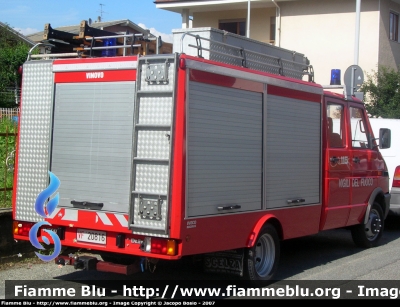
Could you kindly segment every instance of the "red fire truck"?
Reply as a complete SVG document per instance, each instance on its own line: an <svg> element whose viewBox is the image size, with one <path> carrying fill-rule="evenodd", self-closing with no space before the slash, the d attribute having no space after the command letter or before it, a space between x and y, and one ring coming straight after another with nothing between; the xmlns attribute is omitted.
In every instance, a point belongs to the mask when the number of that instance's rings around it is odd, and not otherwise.
<svg viewBox="0 0 400 307"><path fill-rule="evenodd" d="M60 58L62 54L33 55L23 66L23 85L13 201L14 239L29 240L29 232L39 221L47 222L36 235L44 243L48 227L58 235L62 246L95 251L103 258L59 254L55 260L58 264L70 264L78 268L129 274L145 269L158 261L177 260L188 255L203 259L205 268L236 274L247 280L272 280L278 266L281 241L316 234L327 229L348 228L356 244L363 247L375 247L381 239L390 201L388 171L379 149L390 147L390 130L382 129L379 136L374 137L363 103L353 95L335 93L314 82L312 66L304 55L211 28L179 30L174 35L174 53L138 56ZM45 218L34 211L38 196L49 187L49 173L59 178L55 210L44 209Z"/></svg>

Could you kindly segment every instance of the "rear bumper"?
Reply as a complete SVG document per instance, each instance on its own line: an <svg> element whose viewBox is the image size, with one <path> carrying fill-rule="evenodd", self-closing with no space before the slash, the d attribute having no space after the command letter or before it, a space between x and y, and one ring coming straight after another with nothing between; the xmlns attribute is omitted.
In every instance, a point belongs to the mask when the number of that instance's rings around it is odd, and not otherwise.
<svg viewBox="0 0 400 307"><path fill-rule="evenodd" d="M140 271L140 259L138 256L135 261L128 265L118 264L98 260L96 257L90 256L79 256L81 257L70 255L68 256L64 255L60 255L55 259L55 263L59 265L73 265L75 269L90 270L100 271L105 272L110 272L119 274L128 275L134 274Z"/></svg>
<svg viewBox="0 0 400 307"><path fill-rule="evenodd" d="M43 242L43 238L47 236L44 230L50 230L56 233L60 241L61 247L68 247L95 251L100 254L105 253L112 253L118 255L124 255L167 260L176 260L182 258L178 240L171 239L172 241L176 241L176 255L168 255L164 253L158 253L145 251L142 247L144 243L145 236L131 234L119 232L108 231L103 231L105 236L104 243L82 241L79 237L78 229L82 228L70 227L52 224L51 227L41 227L37 233L39 242ZM19 235L13 234L14 239L28 241L30 240L27 234L23 235ZM96 230L86 229L87 231L95 233L100 231ZM152 239L169 240L164 238L151 237Z"/></svg>

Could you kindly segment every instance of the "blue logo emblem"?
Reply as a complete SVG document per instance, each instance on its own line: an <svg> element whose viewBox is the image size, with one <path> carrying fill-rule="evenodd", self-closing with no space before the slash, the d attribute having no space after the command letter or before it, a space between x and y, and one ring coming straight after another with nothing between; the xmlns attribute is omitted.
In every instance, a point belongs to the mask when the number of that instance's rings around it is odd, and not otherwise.
<svg viewBox="0 0 400 307"><path fill-rule="evenodd" d="M59 194L57 193L53 198L48 201L46 206L46 200L55 192L56 192L60 185L60 180L54 174L49 171L50 181L49 186L40 193L37 198L35 204L35 210L38 214L44 218L49 217L54 211L58 204L59 200ZM51 238L54 245L54 252L50 255L43 255L35 251L35 253L41 260L46 261L50 261L56 258L59 254L61 250L61 244L59 236L53 231L47 229L43 229ZM38 232L40 227L44 225L52 226L48 221L42 221L35 224L30 230L29 235L29 239L32 245L37 248L41 250L45 249L38 240ZM51 243L46 236L42 236L41 238L46 245L48 245Z"/></svg>

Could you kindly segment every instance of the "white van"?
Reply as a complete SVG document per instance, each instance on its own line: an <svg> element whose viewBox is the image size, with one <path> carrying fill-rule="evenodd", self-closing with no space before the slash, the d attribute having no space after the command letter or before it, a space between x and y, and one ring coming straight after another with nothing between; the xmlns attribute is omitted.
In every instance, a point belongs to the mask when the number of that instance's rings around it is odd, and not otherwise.
<svg viewBox="0 0 400 307"><path fill-rule="evenodd" d="M370 122L375 138L379 137L379 128L389 128L391 131L391 148L381 149L382 156L383 156L388 167L391 187L391 191L390 214L400 216L400 119L370 118Z"/></svg>

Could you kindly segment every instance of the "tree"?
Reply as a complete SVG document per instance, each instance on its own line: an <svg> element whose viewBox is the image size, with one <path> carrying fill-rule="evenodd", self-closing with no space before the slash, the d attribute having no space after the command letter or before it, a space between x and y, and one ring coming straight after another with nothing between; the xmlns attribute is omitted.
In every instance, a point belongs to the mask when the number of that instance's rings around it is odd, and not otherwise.
<svg viewBox="0 0 400 307"><path fill-rule="evenodd" d="M377 71L374 71L370 74L366 74L367 77L365 82L361 86L360 90L365 93L366 108L370 115L385 118L393 118L400 119L400 72L392 68L380 66Z"/></svg>
<svg viewBox="0 0 400 307"><path fill-rule="evenodd" d="M18 72L19 67L25 62L30 47L15 36L10 28L7 24L5 28L0 26L0 107L16 107L15 98L15 94L14 89L20 88L20 76Z"/></svg>

